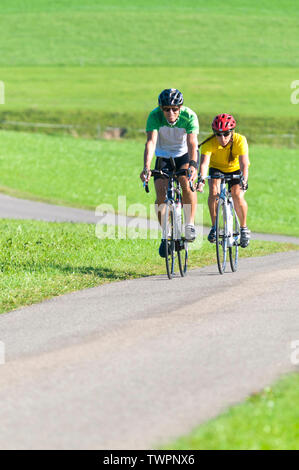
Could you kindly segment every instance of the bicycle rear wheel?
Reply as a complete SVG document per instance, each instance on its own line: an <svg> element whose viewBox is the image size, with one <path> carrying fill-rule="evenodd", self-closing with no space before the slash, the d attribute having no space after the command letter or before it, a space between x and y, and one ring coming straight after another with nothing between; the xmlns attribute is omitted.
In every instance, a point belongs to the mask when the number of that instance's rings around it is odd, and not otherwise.
<svg viewBox="0 0 299 470"><path fill-rule="evenodd" d="M174 276L175 256L176 251L175 251L174 228L174 221L173 206L167 205L166 206L164 225L164 235L166 239L165 250L165 254L166 270L169 280Z"/></svg>
<svg viewBox="0 0 299 470"><path fill-rule="evenodd" d="M226 266L227 254L227 232L225 212L224 202L223 199L219 198L217 209L216 224L216 250L218 269L220 274L224 274Z"/></svg>
<svg viewBox="0 0 299 470"><path fill-rule="evenodd" d="M235 211L233 207L233 235L234 243L232 247L229 247L229 253L231 269L233 272L237 272L238 262L239 238L240 238L240 225Z"/></svg>

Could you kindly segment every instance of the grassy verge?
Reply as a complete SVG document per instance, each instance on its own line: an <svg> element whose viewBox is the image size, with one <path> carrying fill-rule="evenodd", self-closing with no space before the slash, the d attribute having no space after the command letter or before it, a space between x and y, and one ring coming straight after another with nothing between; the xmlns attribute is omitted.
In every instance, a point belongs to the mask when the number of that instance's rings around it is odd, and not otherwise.
<svg viewBox="0 0 299 470"><path fill-rule="evenodd" d="M53 137L37 134L1 131L0 165L0 191L26 198L34 198L55 203L92 209L101 204L110 204L115 211L124 213L136 203L143 204L143 212L138 214L146 217L149 213L149 206L154 200L154 191L152 183L150 196L144 192L139 177L143 162L143 143L134 140L122 141L99 141L66 137ZM299 177L297 161L297 153L295 149L280 149L264 146L251 145L250 150L251 165L250 170L249 190L246 195L249 206L248 224L252 230L299 236L299 227L297 221L297 202L299 198L299 189L296 183ZM198 202L203 204L205 225L209 225L210 221L207 206L207 189L204 196L198 195ZM126 205L119 205L118 196L126 197Z"/></svg>
<svg viewBox="0 0 299 470"><path fill-rule="evenodd" d="M0 220L0 313L12 310L18 307L35 303L51 297L85 288L93 287L108 282L165 273L165 264L158 254L159 241L146 239L98 239L95 235L95 227L91 225L65 223L61 224L31 221ZM297 246L267 242L253 242L243 255L250 256L256 256L295 249L299 249ZM203 266L215 263L215 249L205 240L201 249L190 252L190 268Z"/></svg>
<svg viewBox="0 0 299 470"><path fill-rule="evenodd" d="M265 388L261 393L253 395L242 404L232 407L215 419L202 425L187 436L179 438L176 442L166 447L170 449L240 450L299 450L299 401L298 396L299 374L292 374L285 377L270 387Z"/></svg>

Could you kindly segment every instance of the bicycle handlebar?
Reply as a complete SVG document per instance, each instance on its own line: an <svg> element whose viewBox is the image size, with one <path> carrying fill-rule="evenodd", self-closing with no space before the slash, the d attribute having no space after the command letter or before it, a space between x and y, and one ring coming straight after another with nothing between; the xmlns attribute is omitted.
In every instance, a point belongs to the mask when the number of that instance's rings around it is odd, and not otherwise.
<svg viewBox="0 0 299 470"><path fill-rule="evenodd" d="M152 169L154 170L150 170L150 174L153 175L160 175L166 178L182 176L183 175L188 175L188 169L183 169L175 171L174 170L170 170L164 169L166 170L162 170ZM149 193L149 184L148 186L149 181L144 181L143 186L146 192ZM195 188L193 187L193 183L189 180L190 187L192 191L195 191Z"/></svg>
<svg viewBox="0 0 299 470"><path fill-rule="evenodd" d="M155 170L150 170L151 172L151 174L158 174L163 176L167 178L180 176L183 175L187 175L188 173L188 169L183 169L175 171L176 170L169 170L167 169L163 170L159 170L153 169Z"/></svg>
<svg viewBox="0 0 299 470"><path fill-rule="evenodd" d="M239 174L229 175L220 174L218 175L216 174L212 176L207 176L204 178L201 179L223 179L227 182L233 179L241 179L243 178L243 174Z"/></svg>
<svg viewBox="0 0 299 470"><path fill-rule="evenodd" d="M226 175L219 172L217 175L217 173L211 176L207 176L203 178L199 175L198 178L196 186L197 189L199 185L199 184L203 182L204 182L204 180L216 179L220 179L225 181L225 183L226 183L234 179L240 179L240 182L244 181L243 180L243 173L230 175Z"/></svg>

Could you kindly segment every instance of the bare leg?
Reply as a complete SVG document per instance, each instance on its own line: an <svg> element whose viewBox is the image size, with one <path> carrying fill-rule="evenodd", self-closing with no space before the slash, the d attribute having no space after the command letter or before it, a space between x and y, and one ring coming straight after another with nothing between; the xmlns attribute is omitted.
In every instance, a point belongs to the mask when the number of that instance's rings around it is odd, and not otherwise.
<svg viewBox="0 0 299 470"><path fill-rule="evenodd" d="M160 178L155 181L156 198L155 205L156 212L160 226L162 227L162 223L165 212L165 206L164 202L165 202L168 184L168 180L167 180Z"/></svg>
<svg viewBox="0 0 299 470"><path fill-rule="evenodd" d="M239 184L235 184L237 185L232 186L231 191L233 199L235 209L240 222L240 226L242 227L246 227L246 223L248 207L246 200L244 198L244 193L242 189L240 188Z"/></svg>
<svg viewBox="0 0 299 470"><path fill-rule="evenodd" d="M216 222L217 207L218 203L217 199L220 191L220 181L217 179L213 179L209 180L209 194L208 203L211 219L212 225L214 226Z"/></svg>

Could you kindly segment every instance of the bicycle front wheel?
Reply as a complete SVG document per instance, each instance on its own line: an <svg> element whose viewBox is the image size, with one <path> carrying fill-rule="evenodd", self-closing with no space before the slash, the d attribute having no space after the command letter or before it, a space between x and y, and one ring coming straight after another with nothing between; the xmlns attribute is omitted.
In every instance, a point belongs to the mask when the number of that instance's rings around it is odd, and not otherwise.
<svg viewBox="0 0 299 470"><path fill-rule="evenodd" d="M233 213L233 246L229 248L229 253L231 269L233 272L237 272L238 262L239 238L240 238L240 225L235 211L233 207L232 211Z"/></svg>
<svg viewBox="0 0 299 470"><path fill-rule="evenodd" d="M227 254L227 227L225 213L225 208L223 199L219 198L217 209L216 224L216 249L218 269L220 274L224 274L226 266Z"/></svg>
<svg viewBox="0 0 299 470"><path fill-rule="evenodd" d="M182 206L181 208L181 212L179 217L176 221L179 231L179 237L176 242L177 256L178 258L179 270L182 277L186 276L187 272L188 258L188 242L182 235L183 231L183 227L185 223L184 218L184 211Z"/></svg>
<svg viewBox="0 0 299 470"><path fill-rule="evenodd" d="M188 258L188 242L182 239L177 242L178 258L179 267L180 273L182 277L186 276L187 272Z"/></svg>
<svg viewBox="0 0 299 470"><path fill-rule="evenodd" d="M169 279L172 279L174 275L175 255L175 251L174 228L174 221L173 206L167 205L166 206L164 225L164 234L166 241L165 247L165 251L166 271Z"/></svg>

